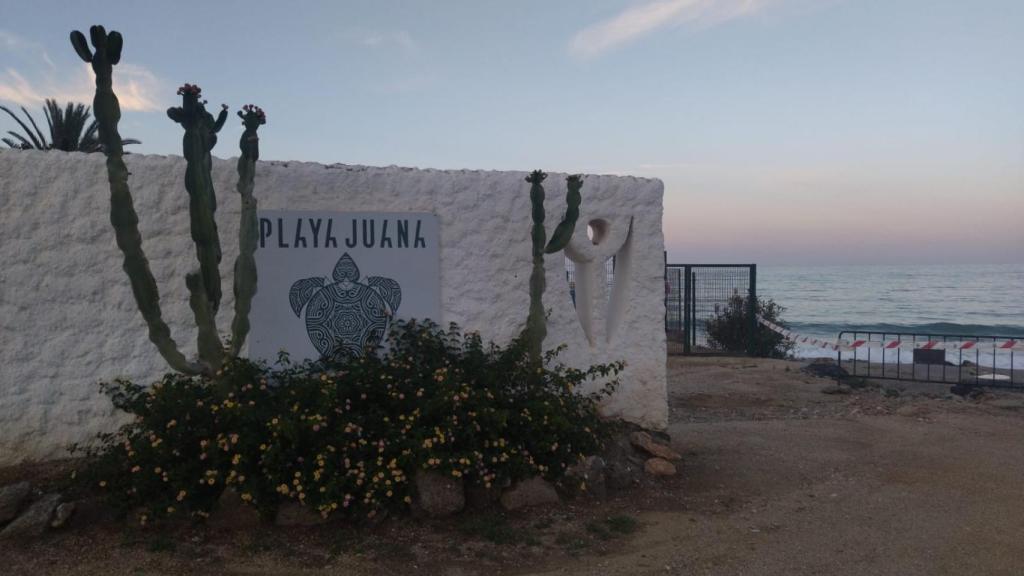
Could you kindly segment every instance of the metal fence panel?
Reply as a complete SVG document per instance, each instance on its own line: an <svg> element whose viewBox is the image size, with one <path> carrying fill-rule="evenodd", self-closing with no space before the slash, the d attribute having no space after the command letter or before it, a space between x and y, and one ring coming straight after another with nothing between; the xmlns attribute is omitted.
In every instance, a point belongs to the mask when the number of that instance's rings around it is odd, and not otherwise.
<svg viewBox="0 0 1024 576"><path fill-rule="evenodd" d="M748 333L751 337L757 328L753 307L756 301L756 264L666 264L665 272L666 292L666 330L670 340L681 344L683 353L746 353L753 342L748 342L746 350L724 350L708 339L707 323L725 310L730 299L737 296L742 298L747 307L746 316L749 320Z"/></svg>
<svg viewBox="0 0 1024 576"><path fill-rule="evenodd" d="M854 330L839 332L838 340L877 342L951 342L974 341L979 345L970 350L907 350L866 347L849 352L837 351L837 364L851 376L870 379L882 379L967 385L1000 388L1024 389L1024 363L1016 352L995 352L991 350L992 343L1024 340L1020 335L1004 336L986 336L951 334L905 333Z"/></svg>

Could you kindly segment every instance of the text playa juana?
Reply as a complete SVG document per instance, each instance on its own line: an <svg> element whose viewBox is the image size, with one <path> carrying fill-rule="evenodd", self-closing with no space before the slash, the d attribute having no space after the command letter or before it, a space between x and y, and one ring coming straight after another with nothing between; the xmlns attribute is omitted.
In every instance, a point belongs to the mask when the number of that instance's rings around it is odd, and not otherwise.
<svg viewBox="0 0 1024 576"><path fill-rule="evenodd" d="M267 218L261 217L259 222L260 248L264 248L269 244L278 248L338 248L342 246L349 248L363 247L368 248L426 248L427 244L422 232L422 220L418 218L344 218L322 217Z"/></svg>

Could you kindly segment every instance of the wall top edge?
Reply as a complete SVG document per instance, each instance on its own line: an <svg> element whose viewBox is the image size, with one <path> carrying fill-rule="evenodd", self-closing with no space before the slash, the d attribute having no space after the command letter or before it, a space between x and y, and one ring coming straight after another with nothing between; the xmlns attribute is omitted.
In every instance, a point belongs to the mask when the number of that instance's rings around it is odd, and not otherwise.
<svg viewBox="0 0 1024 576"><path fill-rule="evenodd" d="M330 170L342 170L348 172L365 173L386 172L488 176L486 175L502 176L517 175L525 178L532 170L451 169L425 168L394 165L382 166L336 163L327 164L309 161L291 160L260 160L260 165L287 168L295 167L306 168L320 168ZM101 164L104 157L101 153L68 152L53 150L46 151L36 150L8 149L0 149L0 155L42 155L72 157L78 157L84 160L94 160ZM584 177L618 180L626 180L634 182L656 184L663 187L662 179L628 175L583 173ZM184 161L183 157L178 155L144 154L130 153L124 156L126 164L131 164L133 160L159 160L170 159ZM236 163L238 157L221 158L214 155L213 163ZM563 178L573 172L547 171L549 177Z"/></svg>

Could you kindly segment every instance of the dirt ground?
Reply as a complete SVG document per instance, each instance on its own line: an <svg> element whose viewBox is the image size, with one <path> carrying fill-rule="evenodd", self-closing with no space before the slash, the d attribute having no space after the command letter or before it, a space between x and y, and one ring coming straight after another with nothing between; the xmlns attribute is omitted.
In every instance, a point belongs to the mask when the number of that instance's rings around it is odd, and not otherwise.
<svg viewBox="0 0 1024 576"><path fill-rule="evenodd" d="M737 358L668 358L672 445L685 456L680 476L599 502L574 501L554 509L521 514L477 513L444 522L392 518L361 527L330 526L299 529L252 528L233 532L189 525L142 530L85 511L75 526L30 545L0 544L0 572L7 574L232 574L269 575L334 574L541 575L626 574L761 575L901 575L1024 574L1024 394L992 393L969 401L948 395L945 387L933 385L866 387L834 395L821 392L833 383L800 372L801 362ZM25 475L37 477L62 473L61 465L0 471L0 483Z"/></svg>

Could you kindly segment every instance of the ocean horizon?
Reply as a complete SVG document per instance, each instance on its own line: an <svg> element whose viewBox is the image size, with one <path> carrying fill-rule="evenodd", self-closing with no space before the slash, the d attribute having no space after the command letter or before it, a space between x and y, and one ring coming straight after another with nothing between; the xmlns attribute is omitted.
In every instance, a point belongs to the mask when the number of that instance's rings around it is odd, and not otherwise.
<svg viewBox="0 0 1024 576"><path fill-rule="evenodd" d="M795 332L829 340L835 340L841 331L857 330L900 333L919 333L976 336L1024 336L1024 264L978 264L960 265L930 264L926 265L758 266L757 289L759 297L771 299L786 308L780 318ZM806 348L796 350L798 356L811 357L825 355L824 351Z"/></svg>

